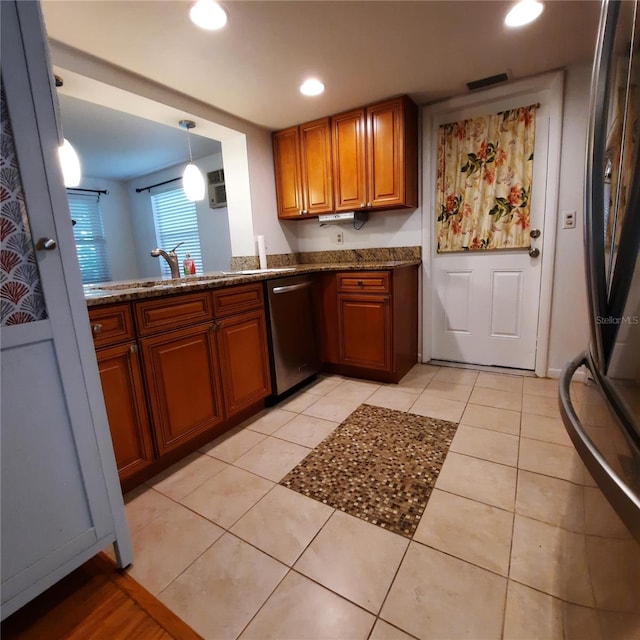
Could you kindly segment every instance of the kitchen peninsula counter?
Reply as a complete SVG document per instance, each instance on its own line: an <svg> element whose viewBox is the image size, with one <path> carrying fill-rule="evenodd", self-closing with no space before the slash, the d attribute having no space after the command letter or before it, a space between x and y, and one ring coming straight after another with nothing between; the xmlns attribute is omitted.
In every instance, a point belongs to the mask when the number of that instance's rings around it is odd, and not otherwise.
<svg viewBox="0 0 640 640"><path fill-rule="evenodd" d="M194 292L256 282L269 279L309 273L348 271L364 271L395 270L421 264L419 257L405 260L378 260L350 262L309 263L263 269L253 269L219 272L213 272L199 276L187 276L177 279L158 279L112 282L84 286L85 299L88 307L94 307L107 304L119 303L183 293Z"/></svg>
<svg viewBox="0 0 640 640"><path fill-rule="evenodd" d="M417 362L418 277L419 247L417 252L403 249L363 250L270 256L269 269L258 270L252 256L232 259L234 270L173 279L141 280L85 285L85 296L122 490L130 489L263 409L267 398L275 393L272 385L273 345L268 323L269 306L265 304L264 281L310 274L314 287L308 291L312 323L307 340L315 343L321 371L382 382L396 382ZM291 333L299 328L293 311ZM299 284L299 278L284 282Z"/></svg>

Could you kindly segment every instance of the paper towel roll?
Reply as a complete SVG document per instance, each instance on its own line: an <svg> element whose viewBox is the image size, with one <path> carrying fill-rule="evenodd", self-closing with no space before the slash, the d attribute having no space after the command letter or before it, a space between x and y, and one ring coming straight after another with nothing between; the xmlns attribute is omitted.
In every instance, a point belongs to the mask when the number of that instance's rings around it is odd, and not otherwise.
<svg viewBox="0 0 640 640"><path fill-rule="evenodd" d="M260 269L267 269L267 263L265 243L263 234L262 235L257 236L259 263Z"/></svg>

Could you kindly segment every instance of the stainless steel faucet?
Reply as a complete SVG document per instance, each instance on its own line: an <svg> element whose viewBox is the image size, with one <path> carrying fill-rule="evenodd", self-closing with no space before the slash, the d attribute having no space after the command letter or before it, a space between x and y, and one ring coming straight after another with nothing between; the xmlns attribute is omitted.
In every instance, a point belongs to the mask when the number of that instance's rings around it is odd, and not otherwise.
<svg viewBox="0 0 640 640"><path fill-rule="evenodd" d="M172 278L180 278L180 273L176 249L185 242L181 242L168 252L167 252L159 248L152 249L150 252L150 256L157 257L162 256L167 262L170 268Z"/></svg>

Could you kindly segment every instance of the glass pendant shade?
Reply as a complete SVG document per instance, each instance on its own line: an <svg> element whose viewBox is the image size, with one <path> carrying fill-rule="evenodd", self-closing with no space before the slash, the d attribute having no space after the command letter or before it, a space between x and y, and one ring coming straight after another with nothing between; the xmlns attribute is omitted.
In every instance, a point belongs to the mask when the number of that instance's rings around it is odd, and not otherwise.
<svg viewBox="0 0 640 640"><path fill-rule="evenodd" d="M65 187L76 187L80 184L81 176L81 168L79 158L75 150L66 138L58 150L63 176L64 183Z"/></svg>
<svg viewBox="0 0 640 640"><path fill-rule="evenodd" d="M185 166L183 174L183 188L186 198L191 201L199 201L204 199L205 193L205 184L204 179L200 171L196 165L191 162Z"/></svg>

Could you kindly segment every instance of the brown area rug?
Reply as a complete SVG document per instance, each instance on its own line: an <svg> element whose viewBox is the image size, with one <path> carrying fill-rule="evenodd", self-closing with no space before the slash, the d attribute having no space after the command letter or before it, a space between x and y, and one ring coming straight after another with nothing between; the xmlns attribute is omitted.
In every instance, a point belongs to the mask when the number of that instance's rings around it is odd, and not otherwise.
<svg viewBox="0 0 640 640"><path fill-rule="evenodd" d="M349 416L279 483L284 486L352 515L404 536L411 537L415 531L431 493L458 425L454 423L395 410L363 404Z"/></svg>

